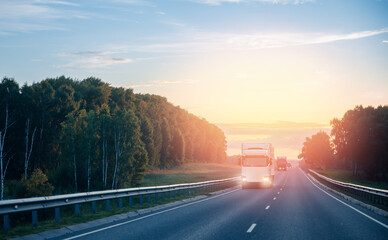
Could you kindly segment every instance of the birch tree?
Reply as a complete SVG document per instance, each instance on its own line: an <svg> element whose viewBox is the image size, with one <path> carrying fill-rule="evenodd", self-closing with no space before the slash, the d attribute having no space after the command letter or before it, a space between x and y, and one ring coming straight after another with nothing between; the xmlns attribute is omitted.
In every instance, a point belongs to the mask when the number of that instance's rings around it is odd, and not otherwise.
<svg viewBox="0 0 388 240"><path fill-rule="evenodd" d="M99 112L100 127L101 137L101 152L102 164L101 168L102 174L102 183L104 188L106 188L107 183L108 165L108 150L109 126L111 119L109 107L107 104L103 104Z"/></svg>
<svg viewBox="0 0 388 240"><path fill-rule="evenodd" d="M75 132L75 118L74 113L70 113L67 117L64 123L62 123L62 130L63 128L62 138L63 154L67 157L71 158L72 160L73 169L74 173L74 186L75 192L78 192L77 165L76 149Z"/></svg>
<svg viewBox="0 0 388 240"><path fill-rule="evenodd" d="M31 156L32 151L33 147L36 130L37 128L35 127L32 134L31 138L31 142L29 145L30 122L30 118L27 118L26 122L25 133L25 148L26 146L25 152L24 171L24 179L27 180L28 176L28 167Z"/></svg>
<svg viewBox="0 0 388 240"><path fill-rule="evenodd" d="M86 121L87 121L86 125L87 125L86 129L87 147L87 177L87 189L88 193L90 191L92 182L91 183L92 177L92 161L94 160L95 156L95 151L92 151L94 147L97 143L98 137L99 139L98 130L98 125L96 113L94 110L92 110L88 112Z"/></svg>
<svg viewBox="0 0 388 240"><path fill-rule="evenodd" d="M7 159L7 153L4 152L5 141L6 139L7 131L10 126L8 122L9 118L8 108L8 104L6 105L5 116L5 125L3 129L3 130L0 131L0 165L1 171L0 169L1 181L1 200L3 200L4 196L4 186L5 178L7 171L8 166L10 161L12 158L13 157L8 157Z"/></svg>

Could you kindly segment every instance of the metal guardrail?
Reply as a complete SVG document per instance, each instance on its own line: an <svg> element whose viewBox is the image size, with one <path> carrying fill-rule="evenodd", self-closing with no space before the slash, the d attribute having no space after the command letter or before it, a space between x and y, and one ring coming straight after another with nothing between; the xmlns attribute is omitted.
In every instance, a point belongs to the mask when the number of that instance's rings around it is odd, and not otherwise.
<svg viewBox="0 0 388 240"><path fill-rule="evenodd" d="M382 208L386 210L388 209L388 190L373 188L354 184L337 181L316 172L316 171L309 169L309 173L315 177L319 181L329 187L366 202L378 207Z"/></svg>
<svg viewBox="0 0 388 240"><path fill-rule="evenodd" d="M28 198L11 200L6 200L0 201L0 215L3 215L3 226L6 231L10 229L10 219L8 215L21 212L32 211L32 223L34 226L38 224L38 211L40 210L54 208L55 210L55 221L60 223L60 207L75 205L75 214L77 217L80 213L80 208L79 204L84 203L92 203L92 210L94 214L97 210L96 205L96 201L106 200L106 210L110 210L110 199L119 199L119 207L122 208L122 199L125 197L129 197L129 205L133 206L133 196L139 196L139 204L143 204L143 196L147 196L147 202L151 204L151 195L154 195L155 202L157 202L160 193L162 199L166 199L166 192L168 198L178 196L191 195L203 191L212 191L224 187L228 187L240 181L241 177L239 177L193 183L160 186L122 189L114 190L98 191L81 193L60 195L43 197Z"/></svg>

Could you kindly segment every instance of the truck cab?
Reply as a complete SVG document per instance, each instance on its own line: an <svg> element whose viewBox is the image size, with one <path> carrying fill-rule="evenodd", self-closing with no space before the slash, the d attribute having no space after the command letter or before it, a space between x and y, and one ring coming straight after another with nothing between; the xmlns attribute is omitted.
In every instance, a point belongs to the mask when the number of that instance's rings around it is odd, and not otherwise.
<svg viewBox="0 0 388 240"><path fill-rule="evenodd" d="M274 180L274 174L275 170L274 165L274 150L272 144L266 143L249 143L245 144L242 144L241 164L242 174L242 187L246 188L250 186L265 186L272 187Z"/></svg>

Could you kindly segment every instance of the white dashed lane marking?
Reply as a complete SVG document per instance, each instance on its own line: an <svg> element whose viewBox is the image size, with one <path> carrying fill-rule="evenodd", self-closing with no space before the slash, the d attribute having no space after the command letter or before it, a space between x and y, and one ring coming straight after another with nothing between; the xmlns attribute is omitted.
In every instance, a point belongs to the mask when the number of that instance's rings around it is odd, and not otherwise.
<svg viewBox="0 0 388 240"><path fill-rule="evenodd" d="M247 233L251 233L255 227L256 225L257 224L252 224L248 230L247 229Z"/></svg>

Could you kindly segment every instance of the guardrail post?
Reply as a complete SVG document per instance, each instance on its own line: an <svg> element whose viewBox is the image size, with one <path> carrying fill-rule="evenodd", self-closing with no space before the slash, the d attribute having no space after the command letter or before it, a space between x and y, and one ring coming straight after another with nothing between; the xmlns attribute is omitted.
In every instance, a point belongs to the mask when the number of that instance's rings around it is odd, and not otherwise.
<svg viewBox="0 0 388 240"><path fill-rule="evenodd" d="M79 216L80 212L80 208L79 204L75 204L75 215L78 216Z"/></svg>
<svg viewBox="0 0 388 240"><path fill-rule="evenodd" d="M10 221L9 214L8 216L7 214L3 216L3 225L4 231L8 231L10 228Z"/></svg>
<svg viewBox="0 0 388 240"><path fill-rule="evenodd" d="M92 201L92 212L95 213L96 213L96 201Z"/></svg>
<svg viewBox="0 0 388 240"><path fill-rule="evenodd" d="M158 200L158 193L155 193L155 201L157 204Z"/></svg>
<svg viewBox="0 0 388 240"><path fill-rule="evenodd" d="M182 189L178 190L177 191L177 195L180 196L182 195Z"/></svg>
<svg viewBox="0 0 388 240"><path fill-rule="evenodd" d="M171 198L171 191L169 191L168 194L168 198Z"/></svg>
<svg viewBox="0 0 388 240"><path fill-rule="evenodd" d="M119 208L122 208L123 206L123 199L121 198L119 198Z"/></svg>
<svg viewBox="0 0 388 240"><path fill-rule="evenodd" d="M151 203L151 195L149 193L147 197L147 201L150 205Z"/></svg>
<svg viewBox="0 0 388 240"><path fill-rule="evenodd" d="M140 195L139 198L139 202L141 206L143 203L143 195Z"/></svg>
<svg viewBox="0 0 388 240"><path fill-rule="evenodd" d="M61 208L57 207L55 209L55 222L58 223L60 222L60 209Z"/></svg>
<svg viewBox="0 0 388 240"><path fill-rule="evenodd" d="M133 206L133 199L131 195L129 198L129 206Z"/></svg>
<svg viewBox="0 0 388 240"><path fill-rule="evenodd" d="M106 211L110 211L110 200L106 200Z"/></svg>
<svg viewBox="0 0 388 240"><path fill-rule="evenodd" d="M36 210L35 210L33 211L32 212L32 225L35 226L38 224L38 215Z"/></svg>
<svg viewBox="0 0 388 240"><path fill-rule="evenodd" d="M166 199L165 198L165 192L162 192L161 195L162 200Z"/></svg>
<svg viewBox="0 0 388 240"><path fill-rule="evenodd" d="M176 191L171 192L173 193L173 198L175 198Z"/></svg>

